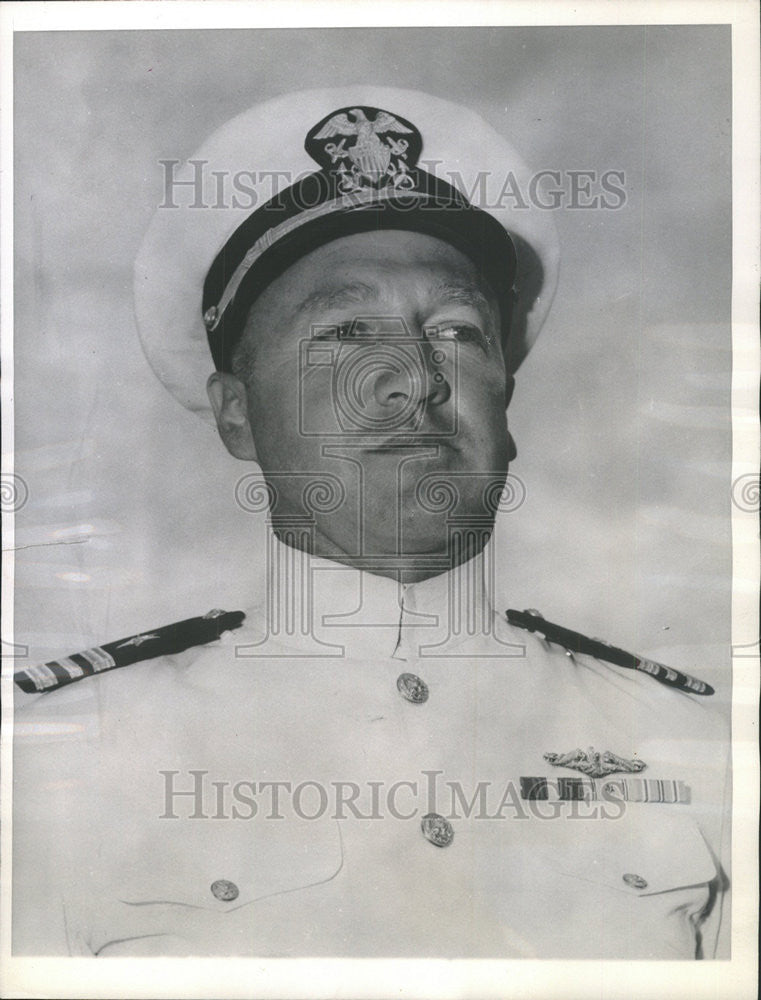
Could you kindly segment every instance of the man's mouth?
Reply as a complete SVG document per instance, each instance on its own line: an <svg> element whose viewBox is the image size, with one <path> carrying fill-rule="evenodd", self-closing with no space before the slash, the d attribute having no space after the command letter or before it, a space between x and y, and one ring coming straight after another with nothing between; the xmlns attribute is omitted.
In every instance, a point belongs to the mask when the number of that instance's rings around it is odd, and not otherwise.
<svg viewBox="0 0 761 1000"><path fill-rule="evenodd" d="M452 444L451 438L447 436L439 436L428 434L412 434L406 435L396 434L384 439L367 443L362 450L366 452L383 452L425 447L436 448Z"/></svg>

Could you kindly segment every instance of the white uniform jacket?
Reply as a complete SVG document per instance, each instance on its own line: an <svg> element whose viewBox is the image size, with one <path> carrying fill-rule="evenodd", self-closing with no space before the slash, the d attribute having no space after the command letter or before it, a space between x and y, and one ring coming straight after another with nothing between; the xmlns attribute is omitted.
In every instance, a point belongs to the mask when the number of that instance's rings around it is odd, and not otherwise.
<svg viewBox="0 0 761 1000"><path fill-rule="evenodd" d="M721 849L728 841L727 736L705 699L663 686L648 676L566 651L507 623L489 601L483 555L443 575L407 587L275 544L266 605L248 610L244 626L205 646L103 673L39 697L18 714L14 759L13 951L18 954L686 959L723 957L719 931L729 914ZM577 750L617 755L630 769L595 778L544 759Z"/></svg>

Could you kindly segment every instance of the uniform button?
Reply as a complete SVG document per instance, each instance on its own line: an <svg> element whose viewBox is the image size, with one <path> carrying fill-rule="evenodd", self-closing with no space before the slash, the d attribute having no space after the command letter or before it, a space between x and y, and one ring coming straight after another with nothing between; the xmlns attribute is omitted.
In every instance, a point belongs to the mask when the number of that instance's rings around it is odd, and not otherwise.
<svg viewBox="0 0 761 1000"><path fill-rule="evenodd" d="M641 890L647 888L648 882L640 875L632 873L625 873L622 877L626 885Z"/></svg>
<svg viewBox="0 0 761 1000"><path fill-rule="evenodd" d="M420 704L426 702L429 696L429 690L427 685L421 678L414 674L410 673L402 673L397 679L397 689L404 698L410 702L416 704Z"/></svg>
<svg viewBox="0 0 761 1000"><path fill-rule="evenodd" d="M454 830L451 824L441 815L434 813L430 813L423 817L421 823L421 829L426 839L431 843L438 847L446 847L450 845L454 838Z"/></svg>
<svg viewBox="0 0 761 1000"><path fill-rule="evenodd" d="M211 885L211 891L216 899L226 902L235 900L239 895L239 889L233 882L223 879L215 880Z"/></svg>

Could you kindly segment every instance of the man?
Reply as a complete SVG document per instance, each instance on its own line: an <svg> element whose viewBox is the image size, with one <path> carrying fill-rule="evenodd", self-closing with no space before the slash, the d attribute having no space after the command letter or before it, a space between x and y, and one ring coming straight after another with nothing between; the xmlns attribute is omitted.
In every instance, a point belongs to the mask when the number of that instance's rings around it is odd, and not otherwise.
<svg viewBox="0 0 761 1000"><path fill-rule="evenodd" d="M514 449L505 418L516 369L546 315L558 269L554 235L545 213L512 217L494 195L523 169L506 143L474 114L425 94L362 87L285 96L255 109L221 129L193 160L209 165L208 184L257 160L277 177L267 199L258 173L251 205L219 212L159 211L135 270L138 313L145 352L162 381L190 409L213 417L231 455L262 468L245 493L250 509L269 510L268 546L251 560L268 577L264 605L158 628L20 673L19 686L42 695L24 711L15 760L14 950L20 954L484 957L682 959L716 957L726 888L725 735L705 706L708 685L545 622L537 612L505 613L491 604L494 563L488 544Z"/></svg>

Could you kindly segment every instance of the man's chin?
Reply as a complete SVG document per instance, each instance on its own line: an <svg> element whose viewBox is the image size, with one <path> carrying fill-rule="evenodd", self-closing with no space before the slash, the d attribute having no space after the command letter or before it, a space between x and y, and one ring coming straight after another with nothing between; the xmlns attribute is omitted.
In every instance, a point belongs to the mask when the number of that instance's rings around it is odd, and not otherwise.
<svg viewBox="0 0 761 1000"><path fill-rule="evenodd" d="M477 554L487 542L493 530L493 522L482 514L477 518L473 518L471 523L463 525L463 530L459 531L452 525L445 526L443 531L420 531L420 524L402 525L401 537L381 534L376 534L366 539L366 551L388 556L389 561L399 561L405 564L416 560L427 561L444 568Z"/></svg>

